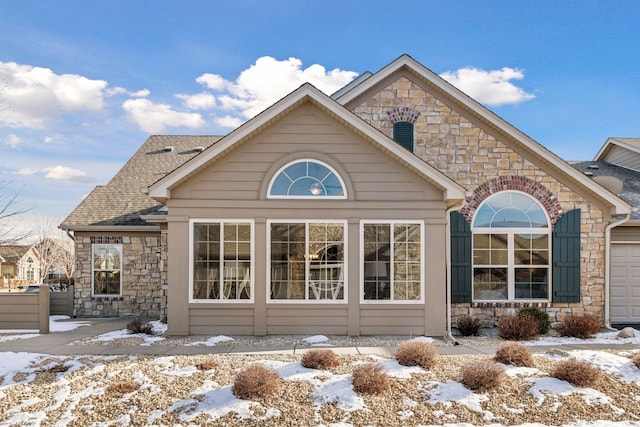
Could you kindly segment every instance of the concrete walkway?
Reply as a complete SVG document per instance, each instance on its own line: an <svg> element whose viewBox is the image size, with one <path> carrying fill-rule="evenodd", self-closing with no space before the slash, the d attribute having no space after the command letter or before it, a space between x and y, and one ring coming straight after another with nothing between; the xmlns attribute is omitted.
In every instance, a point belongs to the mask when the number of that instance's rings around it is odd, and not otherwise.
<svg viewBox="0 0 640 427"><path fill-rule="evenodd" d="M78 341L110 332L125 329L131 319L123 318L110 318L108 319L70 319L69 322L85 322L89 324L69 331L54 332L26 339L17 339L0 343L0 351L37 353L59 355L185 355L212 354L300 354L312 348L323 348L304 346L282 346L248 347L239 345L209 346L198 345L194 346L187 346L183 344L168 344L161 342L148 345L125 346L107 343L90 345L83 345ZM638 344L562 344L550 346L533 346L529 347L532 352L545 352L553 349L568 350L585 349L600 350L607 349L624 350L639 349ZM497 349L495 345L472 346L468 345L436 346L440 355L476 354L493 355ZM373 347L352 345L341 347L327 347L339 354L372 354L394 356L395 347Z"/></svg>

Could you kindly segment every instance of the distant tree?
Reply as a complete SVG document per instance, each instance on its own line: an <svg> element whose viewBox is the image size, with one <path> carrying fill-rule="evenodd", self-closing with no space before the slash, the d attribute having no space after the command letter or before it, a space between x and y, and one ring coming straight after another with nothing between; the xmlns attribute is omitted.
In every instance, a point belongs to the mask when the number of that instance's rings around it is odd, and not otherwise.
<svg viewBox="0 0 640 427"><path fill-rule="evenodd" d="M17 219L22 215L28 212L32 208L23 206L20 197L20 192L14 190L9 180L0 175L0 244L15 244L27 238L32 234L28 231L18 231L17 226Z"/></svg>
<svg viewBox="0 0 640 427"><path fill-rule="evenodd" d="M70 259L74 258L72 251L72 246L66 241L54 238L55 231L54 220L43 218L40 222L37 230L40 240L34 247L40 266L39 282L42 283L52 273L64 274L69 278L73 274L74 268L69 266Z"/></svg>

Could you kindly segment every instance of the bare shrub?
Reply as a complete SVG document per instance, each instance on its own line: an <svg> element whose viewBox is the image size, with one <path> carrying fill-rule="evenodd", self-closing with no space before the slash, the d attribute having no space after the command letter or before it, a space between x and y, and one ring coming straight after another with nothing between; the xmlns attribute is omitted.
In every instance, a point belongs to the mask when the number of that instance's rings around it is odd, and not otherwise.
<svg viewBox="0 0 640 427"><path fill-rule="evenodd" d="M456 327L459 333L463 336L475 336L479 335L481 325L479 319L466 315L464 315L458 318Z"/></svg>
<svg viewBox="0 0 640 427"><path fill-rule="evenodd" d="M130 393L139 389L140 385L133 381L121 381L109 384L106 390L107 394L113 394L122 395Z"/></svg>
<svg viewBox="0 0 640 427"><path fill-rule="evenodd" d="M557 332L562 336L575 337L583 339L592 337L602 329L602 320L597 316L587 313L582 314L573 314L566 316L564 320L558 325L556 327Z"/></svg>
<svg viewBox="0 0 640 427"><path fill-rule="evenodd" d="M425 369L431 369L436 365L438 356L437 350L433 344L411 339L410 341L405 341L399 344L396 350L396 358L399 364L406 366L419 366Z"/></svg>
<svg viewBox="0 0 640 427"><path fill-rule="evenodd" d="M583 387L591 386L598 381L601 375L600 370L587 362L573 359L558 362L550 374L552 377L569 382L574 386Z"/></svg>
<svg viewBox="0 0 640 427"><path fill-rule="evenodd" d="M504 342L499 344L494 357L494 361L518 367L533 367L534 363L531 351L525 346L516 342Z"/></svg>
<svg viewBox="0 0 640 427"><path fill-rule="evenodd" d="M132 334L138 334L140 333L150 335L154 335L153 326L149 323L145 323L139 318L135 318L127 324L127 330Z"/></svg>
<svg viewBox="0 0 640 427"><path fill-rule="evenodd" d="M214 369L218 366L218 362L215 360L209 357L205 357L201 359L195 364L196 368L202 371Z"/></svg>
<svg viewBox="0 0 640 427"><path fill-rule="evenodd" d="M390 379L381 365L374 363L367 363L369 364L360 365L354 368L352 374L352 383L355 391L359 393L370 394L378 394L383 392L389 388L390 383Z"/></svg>
<svg viewBox="0 0 640 427"><path fill-rule="evenodd" d="M40 372L45 372L55 374L59 373L66 372L69 370L70 366L67 366L63 364L57 364Z"/></svg>
<svg viewBox="0 0 640 427"><path fill-rule="evenodd" d="M537 320L538 324L539 334L544 335L548 333L550 329L551 323L548 313L544 310L540 308L536 307L524 307L518 310L518 314L525 315L529 315L533 317Z"/></svg>
<svg viewBox="0 0 640 427"><path fill-rule="evenodd" d="M505 374L505 370L501 365L489 360L482 360L482 361L471 363L464 366L461 371L461 382L468 388L475 391L484 391L492 389L498 386L502 380Z"/></svg>
<svg viewBox="0 0 640 427"><path fill-rule="evenodd" d="M279 375L274 369L258 364L252 364L236 374L232 390L234 395L241 399L260 399L275 394L278 390L281 383Z"/></svg>
<svg viewBox="0 0 640 427"><path fill-rule="evenodd" d="M640 353L637 353L632 356L632 362L636 367L640 369Z"/></svg>
<svg viewBox="0 0 640 427"><path fill-rule="evenodd" d="M335 352L331 350L325 350L313 349L305 353L301 359L301 363L304 367L312 369L320 369L324 370L339 366L340 362Z"/></svg>
<svg viewBox="0 0 640 427"><path fill-rule="evenodd" d="M529 340L538 336L538 321L532 316L525 314L517 314L515 315L507 315L500 317L497 327L498 329L498 335L502 338L508 340Z"/></svg>

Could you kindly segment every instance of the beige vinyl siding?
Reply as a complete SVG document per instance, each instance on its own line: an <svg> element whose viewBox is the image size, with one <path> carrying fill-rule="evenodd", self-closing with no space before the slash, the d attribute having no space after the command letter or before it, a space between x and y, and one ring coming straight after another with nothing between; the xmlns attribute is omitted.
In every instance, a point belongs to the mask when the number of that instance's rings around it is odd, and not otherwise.
<svg viewBox="0 0 640 427"><path fill-rule="evenodd" d="M313 105L306 104L247 141L240 142L207 166L171 190L171 198L167 201L169 236L169 334L224 334L235 335L296 334L420 334L428 331L440 335L446 333L445 303L446 275L444 243L446 205L443 192L397 159L334 120ZM269 221L305 221L346 220L348 276L344 279L347 304L267 301L269 272L267 230ZM192 274L189 260L189 219L251 219L255 225L255 276L253 280L254 301L232 305L210 302L188 304L188 276ZM425 272L423 280L425 303L361 303L362 282L360 276L360 222L364 220L395 220L418 221L424 224L425 240L422 249ZM269 199L266 194L271 178L286 164L297 159L314 159L330 165L344 180L348 199L303 200Z"/></svg>
<svg viewBox="0 0 640 427"><path fill-rule="evenodd" d="M636 171L640 171L640 155L636 152L630 150L626 148L614 145L606 156L606 161L610 163L628 168Z"/></svg>

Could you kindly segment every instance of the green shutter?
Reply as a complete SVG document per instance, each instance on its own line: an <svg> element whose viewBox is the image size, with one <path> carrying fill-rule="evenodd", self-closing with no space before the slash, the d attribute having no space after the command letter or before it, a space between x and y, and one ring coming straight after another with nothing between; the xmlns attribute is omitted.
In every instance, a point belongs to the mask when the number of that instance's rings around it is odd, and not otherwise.
<svg viewBox="0 0 640 427"><path fill-rule="evenodd" d="M471 232L470 227L463 215L458 212L454 211L450 214L451 262L451 302L456 303L471 302L472 270L472 261Z"/></svg>
<svg viewBox="0 0 640 427"><path fill-rule="evenodd" d="M564 214L555 225L552 236L553 263L552 270L552 287L553 291L552 298L552 302L563 302L567 303L580 302L580 209L575 209Z"/></svg>
<svg viewBox="0 0 640 427"><path fill-rule="evenodd" d="M398 122L393 125L393 138L396 142L409 151L412 152L414 151L414 127L412 123L402 121L404 122Z"/></svg>

